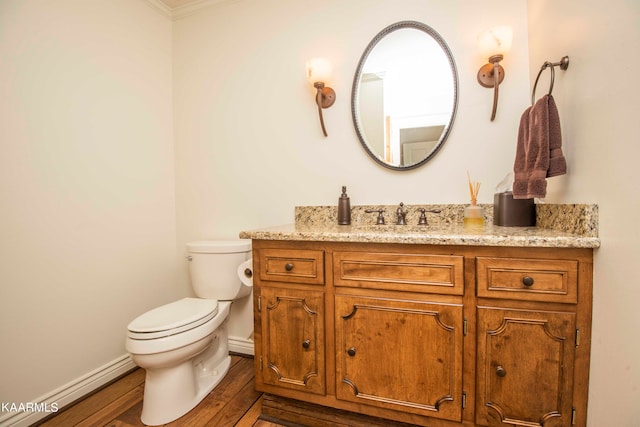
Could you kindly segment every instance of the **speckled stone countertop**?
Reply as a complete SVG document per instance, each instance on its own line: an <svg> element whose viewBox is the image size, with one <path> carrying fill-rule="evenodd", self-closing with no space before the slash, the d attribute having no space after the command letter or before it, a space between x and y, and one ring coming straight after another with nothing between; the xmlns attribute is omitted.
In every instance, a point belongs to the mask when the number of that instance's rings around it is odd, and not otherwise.
<svg viewBox="0 0 640 427"><path fill-rule="evenodd" d="M241 231L240 238L270 240L396 243L446 245L581 248L600 248L600 240L598 236L598 205L572 204L538 204L536 208L536 227L506 227L493 225L493 205L482 205L485 215L485 226L477 228L465 228L463 224L463 212L465 205L418 205L404 206L408 212L406 217L407 225L395 225L395 212L398 206L352 206L351 225L343 226L337 224L337 208L333 206L308 206L295 208L295 223L255 230ZM427 213L429 225L417 225L420 207L428 210L439 209L440 213ZM377 214L365 213L366 209L380 209L384 209L386 225L375 225Z"/></svg>

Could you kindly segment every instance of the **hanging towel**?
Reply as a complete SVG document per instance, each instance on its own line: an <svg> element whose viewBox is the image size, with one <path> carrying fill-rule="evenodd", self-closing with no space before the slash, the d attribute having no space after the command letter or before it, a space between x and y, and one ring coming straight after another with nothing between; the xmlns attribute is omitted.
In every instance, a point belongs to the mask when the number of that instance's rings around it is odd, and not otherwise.
<svg viewBox="0 0 640 427"><path fill-rule="evenodd" d="M547 95L548 99L549 121L549 145L550 155L549 166L547 172L547 177L552 177L566 174L567 170L566 160L563 155L562 148L562 138L558 111L554 100L551 95Z"/></svg>
<svg viewBox="0 0 640 427"><path fill-rule="evenodd" d="M514 165L514 174L513 195L514 199L544 198L546 194L546 177L558 176L566 173L566 162L561 149L562 143L559 116L555 103L551 95L545 95L532 106L527 108L521 118Z"/></svg>

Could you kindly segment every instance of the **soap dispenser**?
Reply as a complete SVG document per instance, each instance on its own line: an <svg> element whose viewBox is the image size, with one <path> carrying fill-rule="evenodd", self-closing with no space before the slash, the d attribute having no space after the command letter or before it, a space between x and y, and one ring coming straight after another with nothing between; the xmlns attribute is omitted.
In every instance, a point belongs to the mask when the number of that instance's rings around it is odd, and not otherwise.
<svg viewBox="0 0 640 427"><path fill-rule="evenodd" d="M342 186L342 193L338 201L338 225L349 225L351 222L351 217L350 200L346 192L346 186Z"/></svg>

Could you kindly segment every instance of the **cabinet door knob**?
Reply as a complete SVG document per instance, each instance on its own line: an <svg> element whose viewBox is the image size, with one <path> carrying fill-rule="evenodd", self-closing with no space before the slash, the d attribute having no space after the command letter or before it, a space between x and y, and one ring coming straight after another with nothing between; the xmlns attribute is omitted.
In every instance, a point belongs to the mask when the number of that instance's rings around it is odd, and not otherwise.
<svg viewBox="0 0 640 427"><path fill-rule="evenodd" d="M506 375L506 371L502 366L498 366L496 369L496 372L497 376L501 377L505 377Z"/></svg>
<svg viewBox="0 0 640 427"><path fill-rule="evenodd" d="M525 276L524 278L523 276L522 282L525 286L529 287L533 285L534 284L534 280L533 278L529 276Z"/></svg>
<svg viewBox="0 0 640 427"><path fill-rule="evenodd" d="M304 342L303 340L302 347L305 349L309 349L310 345L310 340L305 340Z"/></svg>
<svg viewBox="0 0 640 427"><path fill-rule="evenodd" d="M292 263L287 263L285 266L286 271L292 271L292 270L294 266L294 264Z"/></svg>
<svg viewBox="0 0 640 427"><path fill-rule="evenodd" d="M347 350L348 355L352 357L355 356L356 352L356 349L353 347L352 347Z"/></svg>

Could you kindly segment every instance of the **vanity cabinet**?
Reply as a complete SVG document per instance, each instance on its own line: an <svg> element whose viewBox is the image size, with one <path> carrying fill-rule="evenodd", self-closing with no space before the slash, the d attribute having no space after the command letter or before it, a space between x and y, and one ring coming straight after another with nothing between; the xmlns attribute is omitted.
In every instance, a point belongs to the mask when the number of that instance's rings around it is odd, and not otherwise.
<svg viewBox="0 0 640 427"><path fill-rule="evenodd" d="M377 297L336 295L336 397L342 400L457 421L461 421L462 375L462 328L463 320L462 305Z"/></svg>
<svg viewBox="0 0 640 427"><path fill-rule="evenodd" d="M262 351L257 355L259 380L262 384L304 392L324 395L326 391L325 359L325 324L324 255L323 251L307 250L274 250L264 249L259 256L260 269L258 269L261 285L256 308L261 314L260 334Z"/></svg>
<svg viewBox="0 0 640 427"><path fill-rule="evenodd" d="M478 257L477 262L477 295L487 299L486 304L477 308L477 385L478 395L476 408L478 425L532 425L555 426L574 425L573 398L572 394L575 356L580 330L576 324L575 306L578 302L578 260L500 258ZM514 303L538 301L524 310L519 308ZM552 307L547 303L561 303Z"/></svg>
<svg viewBox="0 0 640 427"><path fill-rule="evenodd" d="M333 263L333 283L335 290L336 382L336 398L343 400L451 420L461 421L462 373L462 347L463 313L461 296L464 290L463 256L353 251L334 251L332 255Z"/></svg>
<svg viewBox="0 0 640 427"><path fill-rule="evenodd" d="M419 425L436 427L459 426L560 426L585 425L588 383L592 285L592 249L528 248L410 244L253 240L254 296L256 371L256 388L266 393L262 411L264 419L304 425L334 426L336 421L334 410L344 411L351 426L380 425Z"/></svg>
<svg viewBox="0 0 640 427"><path fill-rule="evenodd" d="M566 426L573 425L572 391L575 351L575 314L568 312L556 312L525 310L513 310L491 307L478 307L477 388L478 392L476 424L487 426L500 425L519 425Z"/></svg>

